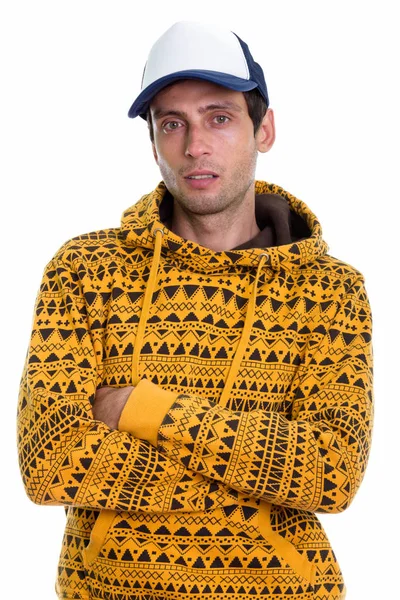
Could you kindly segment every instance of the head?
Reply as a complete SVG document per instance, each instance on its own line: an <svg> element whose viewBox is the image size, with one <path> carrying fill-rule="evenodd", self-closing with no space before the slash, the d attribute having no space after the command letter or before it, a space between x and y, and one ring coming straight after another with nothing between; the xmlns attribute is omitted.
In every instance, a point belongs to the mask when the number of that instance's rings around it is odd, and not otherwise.
<svg viewBox="0 0 400 600"><path fill-rule="evenodd" d="M257 153L267 151L272 146L275 135L273 113L268 107L269 99L262 69L253 59L247 46L236 34L213 25L187 22L179 22L168 29L152 47L143 75L142 90L129 111L129 117L140 116L148 121L154 156L167 187L177 202L190 211L221 212L230 205L233 209L240 200L254 196L254 182ZM213 179L194 180L198 171L213 174Z"/></svg>

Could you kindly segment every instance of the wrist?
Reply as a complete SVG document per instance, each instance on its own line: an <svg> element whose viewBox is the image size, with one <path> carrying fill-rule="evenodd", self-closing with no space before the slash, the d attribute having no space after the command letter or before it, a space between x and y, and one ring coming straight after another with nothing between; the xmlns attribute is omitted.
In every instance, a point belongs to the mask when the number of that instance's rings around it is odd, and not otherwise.
<svg viewBox="0 0 400 600"><path fill-rule="evenodd" d="M118 429L118 422L122 412L134 388L133 386L128 386L121 388L115 388L107 386L97 389L95 401L93 408L93 415L96 420L102 421L109 427L113 429Z"/></svg>
<svg viewBox="0 0 400 600"><path fill-rule="evenodd" d="M120 417L127 402L134 388L133 386L125 386L127 387L117 389L114 393L112 398L110 398L110 421L109 426L114 429L118 429L118 424Z"/></svg>

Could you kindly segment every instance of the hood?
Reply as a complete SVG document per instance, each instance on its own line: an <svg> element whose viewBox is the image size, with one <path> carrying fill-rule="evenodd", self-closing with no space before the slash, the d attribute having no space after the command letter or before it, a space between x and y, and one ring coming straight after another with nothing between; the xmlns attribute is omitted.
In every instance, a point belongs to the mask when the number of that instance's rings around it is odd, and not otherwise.
<svg viewBox="0 0 400 600"><path fill-rule="evenodd" d="M175 235L166 225L172 212L172 198L162 180L154 191L143 196L139 201L124 212L122 217L121 232L127 244L154 250L156 230L162 230L161 253L168 252L172 261L189 270L204 273L214 273L223 272L233 265L257 268L260 257L268 247L269 267L277 271L281 269L292 271L303 265L314 261L328 251L328 246L322 238L322 231L319 221L306 204L289 193L279 186L262 181L255 181L256 207L256 220L261 231L256 237L232 250L217 252Z"/></svg>
<svg viewBox="0 0 400 600"><path fill-rule="evenodd" d="M139 381L139 361L154 292L156 293L158 273L161 255L167 252L169 261L178 265L181 270L212 274L221 273L242 267L246 268L253 267L255 271L250 296L246 304L244 323L239 342L219 402L226 406L234 382L247 347L256 312L258 282L263 278L266 266L273 271L283 269L292 270L312 261L327 252L327 245L322 239L322 232L318 220L305 204L275 185L257 181L255 185L256 201L256 218L261 231L255 238L237 248L228 251L216 252L175 235L167 226L173 205L172 199L163 182L151 193L142 197L139 202L123 213L122 226L122 235L126 244L148 249L151 260L136 337L132 361L132 383L135 387Z"/></svg>

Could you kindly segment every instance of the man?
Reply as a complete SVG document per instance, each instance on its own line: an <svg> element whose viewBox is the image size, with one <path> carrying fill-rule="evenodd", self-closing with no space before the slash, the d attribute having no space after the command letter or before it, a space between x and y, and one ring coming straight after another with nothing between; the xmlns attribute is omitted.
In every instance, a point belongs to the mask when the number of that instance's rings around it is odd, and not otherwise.
<svg viewBox="0 0 400 600"><path fill-rule="evenodd" d="M349 506L361 482L369 453L372 417L372 371L371 316L362 274L353 267L328 255L318 219L305 204L278 186L254 180L257 153L270 150L276 133L263 73L237 35L213 26L184 22L175 24L153 46L143 75L142 90L128 114L148 119L153 152L164 181L124 213L121 227L79 236L64 244L46 267L36 305L31 344L21 384L19 411L20 466L27 493L35 503L67 506L67 518L56 587L59 598L127 600L133 598L164 600L202 595L207 598L344 599L345 588L340 568L315 512L340 512Z"/></svg>

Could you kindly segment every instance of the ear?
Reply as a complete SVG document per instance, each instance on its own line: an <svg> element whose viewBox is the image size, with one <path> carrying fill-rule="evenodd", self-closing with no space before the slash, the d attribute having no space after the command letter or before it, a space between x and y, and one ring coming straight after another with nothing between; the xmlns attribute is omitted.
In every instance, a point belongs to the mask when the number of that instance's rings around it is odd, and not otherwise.
<svg viewBox="0 0 400 600"><path fill-rule="evenodd" d="M264 117L255 136L256 144L258 151L263 153L268 152L271 148L275 140L275 131L274 114L272 109L268 108Z"/></svg>

